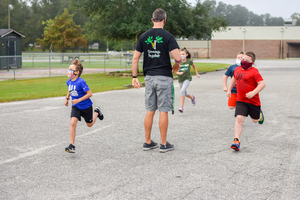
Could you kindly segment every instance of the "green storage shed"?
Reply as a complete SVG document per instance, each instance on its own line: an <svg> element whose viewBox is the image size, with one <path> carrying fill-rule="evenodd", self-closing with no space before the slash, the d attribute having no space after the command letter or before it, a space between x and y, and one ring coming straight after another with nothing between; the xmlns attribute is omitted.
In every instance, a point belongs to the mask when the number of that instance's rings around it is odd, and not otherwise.
<svg viewBox="0 0 300 200"><path fill-rule="evenodd" d="M0 29L0 69L8 69L16 66L17 68L21 68L22 66L22 55L21 38L25 36L16 31L12 29Z"/></svg>

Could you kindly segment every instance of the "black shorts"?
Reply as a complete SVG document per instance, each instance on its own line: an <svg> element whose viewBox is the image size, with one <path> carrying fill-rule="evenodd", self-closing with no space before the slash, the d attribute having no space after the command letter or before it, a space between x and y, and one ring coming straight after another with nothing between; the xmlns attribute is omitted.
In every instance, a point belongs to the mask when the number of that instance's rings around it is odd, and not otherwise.
<svg viewBox="0 0 300 200"><path fill-rule="evenodd" d="M238 115L246 116L250 115L251 118L256 120L259 119L260 119L260 106L257 106L249 103L238 101L236 103L235 114L235 118Z"/></svg>
<svg viewBox="0 0 300 200"><path fill-rule="evenodd" d="M81 120L81 115L84 118L86 123L92 123L93 121L93 108L91 105L89 108L82 110L78 109L76 106L72 106L71 117L72 119L72 117L76 117L80 122Z"/></svg>

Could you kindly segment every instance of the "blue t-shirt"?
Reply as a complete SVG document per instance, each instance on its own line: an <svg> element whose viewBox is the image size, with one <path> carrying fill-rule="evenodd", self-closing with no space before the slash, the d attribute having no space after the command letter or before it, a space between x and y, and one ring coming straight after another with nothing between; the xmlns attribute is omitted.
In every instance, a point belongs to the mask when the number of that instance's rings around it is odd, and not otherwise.
<svg viewBox="0 0 300 200"><path fill-rule="evenodd" d="M75 81L71 81L71 79L70 78L67 82L68 89L72 98L72 100L77 99L78 99L84 96L89 89L90 91L90 89L84 80L85 79L83 79L79 77ZM88 108L93 104L90 98L87 99L80 102L75 105L72 104L72 106L76 106L78 109L83 110Z"/></svg>
<svg viewBox="0 0 300 200"><path fill-rule="evenodd" d="M225 73L226 76L230 76L232 78L233 77L235 68L239 66L236 64L232 65L227 69L227 71ZM236 94L237 92L236 85L232 88L231 93L232 93Z"/></svg>

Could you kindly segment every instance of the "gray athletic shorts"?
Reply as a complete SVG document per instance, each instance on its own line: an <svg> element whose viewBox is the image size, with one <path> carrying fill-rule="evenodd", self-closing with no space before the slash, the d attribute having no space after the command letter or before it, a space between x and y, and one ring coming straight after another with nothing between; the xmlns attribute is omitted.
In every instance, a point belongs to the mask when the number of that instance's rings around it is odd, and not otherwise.
<svg viewBox="0 0 300 200"><path fill-rule="evenodd" d="M156 111L158 108L160 112L168 112L172 111L173 92L173 88L172 86L173 82L173 78L165 76L151 76L147 75L144 80L145 80L145 102L146 110L149 111Z"/></svg>

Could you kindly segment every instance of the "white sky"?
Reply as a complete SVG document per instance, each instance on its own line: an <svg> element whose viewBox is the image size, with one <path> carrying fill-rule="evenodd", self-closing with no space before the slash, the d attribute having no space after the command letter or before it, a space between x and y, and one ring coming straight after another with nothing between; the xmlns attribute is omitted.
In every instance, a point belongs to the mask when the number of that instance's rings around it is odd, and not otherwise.
<svg viewBox="0 0 300 200"><path fill-rule="evenodd" d="M290 18L291 15L296 12L296 13L300 13L300 0L221 0L221 2L222 2L226 4L236 5L240 4L240 5L245 7L250 11L251 11L256 14L260 15L269 13L272 17L282 17L283 19ZM196 1L194 0L187 0L188 2L193 3ZM218 5L220 1L216 0ZM202 3L205 0L201 0Z"/></svg>

